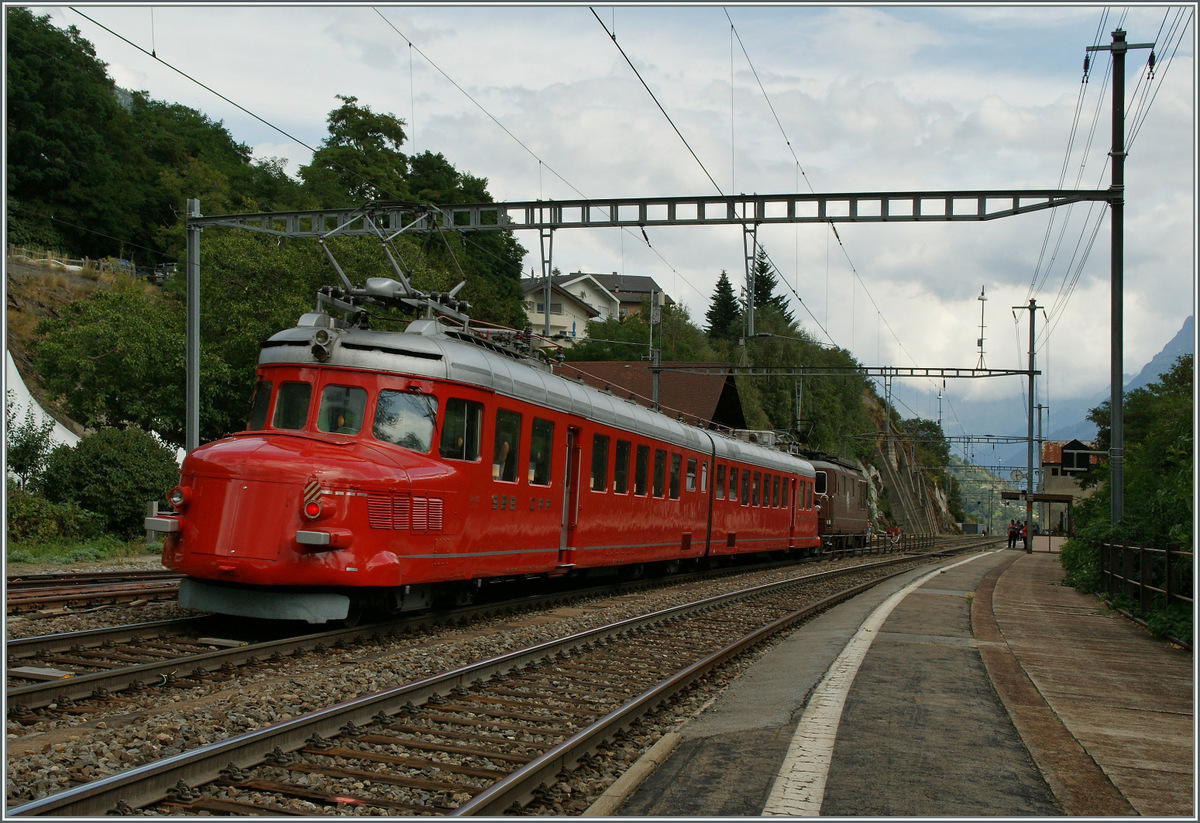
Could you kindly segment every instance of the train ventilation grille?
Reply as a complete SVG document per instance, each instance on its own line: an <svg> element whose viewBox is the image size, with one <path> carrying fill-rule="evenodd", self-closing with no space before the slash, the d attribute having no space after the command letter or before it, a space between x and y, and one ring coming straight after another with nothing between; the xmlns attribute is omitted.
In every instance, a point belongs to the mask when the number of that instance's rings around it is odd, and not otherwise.
<svg viewBox="0 0 1200 823"><path fill-rule="evenodd" d="M420 496L408 497L394 497L383 495L370 495L367 502L369 527L373 529L406 530L430 532L443 530L444 501L440 498Z"/></svg>

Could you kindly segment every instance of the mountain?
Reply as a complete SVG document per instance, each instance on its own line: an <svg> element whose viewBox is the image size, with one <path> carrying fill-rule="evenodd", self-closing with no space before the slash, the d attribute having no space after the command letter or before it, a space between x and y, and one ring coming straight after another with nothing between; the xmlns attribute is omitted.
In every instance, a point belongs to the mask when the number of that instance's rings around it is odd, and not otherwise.
<svg viewBox="0 0 1200 823"><path fill-rule="evenodd" d="M1156 381L1158 377L1169 370L1180 356L1194 353L1195 343L1194 316L1188 316L1175 336L1132 378L1127 380L1124 386L1125 394ZM1108 388L1093 401L1076 408L1067 410L1062 416L1074 421L1042 435L1046 441L1066 441L1077 439L1085 442L1094 438L1096 434L1096 426L1086 419L1087 412L1110 399ZM1024 465L1027 458L1023 447L1004 457L1004 465Z"/></svg>
<svg viewBox="0 0 1200 823"><path fill-rule="evenodd" d="M1169 371L1179 357L1188 354L1194 354L1194 317L1189 316L1178 333L1141 371L1134 379L1126 383L1124 389L1126 393L1156 381L1159 376Z"/></svg>

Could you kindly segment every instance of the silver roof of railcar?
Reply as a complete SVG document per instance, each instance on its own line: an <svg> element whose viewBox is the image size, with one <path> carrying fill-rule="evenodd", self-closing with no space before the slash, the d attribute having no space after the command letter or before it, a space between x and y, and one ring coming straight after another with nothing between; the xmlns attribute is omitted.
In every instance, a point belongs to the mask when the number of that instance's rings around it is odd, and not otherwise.
<svg viewBox="0 0 1200 823"><path fill-rule="evenodd" d="M413 321L403 333L352 328L335 328L332 318L322 312L303 315L298 326L273 335L260 351L259 365L292 364L360 369L459 382L493 391L499 395L542 405L600 423L704 453L714 449L717 459L736 460L812 477L812 465L798 457L685 424L626 399L553 373L547 364L528 358L519 358L447 334L450 329L432 320ZM312 351L314 335L322 328L330 334L329 358L319 362Z"/></svg>

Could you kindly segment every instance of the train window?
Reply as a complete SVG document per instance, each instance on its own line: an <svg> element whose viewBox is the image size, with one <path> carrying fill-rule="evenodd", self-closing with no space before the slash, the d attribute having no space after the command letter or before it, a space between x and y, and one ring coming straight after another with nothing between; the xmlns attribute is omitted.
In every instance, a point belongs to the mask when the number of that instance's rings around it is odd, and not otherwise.
<svg viewBox="0 0 1200 823"><path fill-rule="evenodd" d="M748 505L750 500L750 470L742 470L741 475L741 501L742 505Z"/></svg>
<svg viewBox="0 0 1200 823"><path fill-rule="evenodd" d="M428 453L431 447L437 412L437 398L428 395L384 389L380 391L377 399L372 432L376 439L422 453Z"/></svg>
<svg viewBox="0 0 1200 823"><path fill-rule="evenodd" d="M700 484L700 489L701 493L707 493L708 467L707 460L701 463Z"/></svg>
<svg viewBox="0 0 1200 823"><path fill-rule="evenodd" d="M817 471L815 479L815 493L818 495L826 494L827 480L827 474L823 471Z"/></svg>
<svg viewBox="0 0 1200 823"><path fill-rule="evenodd" d="M697 460L694 458L689 458L687 462L687 469L685 477L685 489L688 491L696 491L696 482Z"/></svg>
<svg viewBox="0 0 1200 823"><path fill-rule="evenodd" d="M439 446L439 456L449 459L471 461L477 461L480 456L480 442L483 407L481 403L457 398L449 398L446 403Z"/></svg>
<svg viewBox="0 0 1200 823"><path fill-rule="evenodd" d="M779 476L772 476L772 501L771 503L772 507L779 507L780 501L780 480Z"/></svg>
<svg viewBox="0 0 1200 823"><path fill-rule="evenodd" d="M327 385L322 390L317 422L318 431L342 434L356 434L361 430L364 419L367 392L362 387Z"/></svg>
<svg viewBox="0 0 1200 823"><path fill-rule="evenodd" d="M647 486L649 455L649 447L645 445L638 445L636 449L634 486L634 494L642 496L647 495Z"/></svg>
<svg viewBox="0 0 1200 823"><path fill-rule="evenodd" d="M535 485L546 486L550 485L552 461L554 422L534 417L532 421L531 438L529 458L529 483Z"/></svg>
<svg viewBox="0 0 1200 823"><path fill-rule="evenodd" d="M613 491L618 494L628 494L629 459L631 445L630 441L617 439L615 449L615 460L613 474Z"/></svg>
<svg viewBox="0 0 1200 823"><path fill-rule="evenodd" d="M591 469L591 489L595 491L604 492L607 488L608 456L610 437L596 433L593 437Z"/></svg>
<svg viewBox="0 0 1200 823"><path fill-rule="evenodd" d="M256 384L252 407L247 426L248 431L260 430L265 428L272 385L271 381L261 381Z"/></svg>
<svg viewBox="0 0 1200 823"><path fill-rule="evenodd" d="M783 509L788 507L789 490L790 482L786 477L782 483L780 493L780 505Z"/></svg>
<svg viewBox="0 0 1200 823"><path fill-rule="evenodd" d="M302 429L306 423L309 403L312 389L311 384L299 382L290 382L281 384L276 401L272 427L279 429Z"/></svg>
<svg viewBox="0 0 1200 823"><path fill-rule="evenodd" d="M726 466L723 464L718 464L715 468L716 473L715 478L714 491L716 499L725 499L725 493Z"/></svg>
<svg viewBox="0 0 1200 823"><path fill-rule="evenodd" d="M682 462L682 455L673 453L671 456L669 488L669 494L671 499L679 499L680 493L680 478Z"/></svg>
<svg viewBox="0 0 1200 823"><path fill-rule="evenodd" d="M493 479L508 482L518 482L518 456L520 445L522 414L505 409L497 409L496 416L493 455Z"/></svg>
<svg viewBox="0 0 1200 823"><path fill-rule="evenodd" d="M652 483L652 493L654 497L663 497L665 493L666 455L666 450L656 449L654 456L654 463Z"/></svg>
<svg viewBox="0 0 1200 823"><path fill-rule="evenodd" d="M729 499L734 502L738 501L739 471L736 467L731 466L729 472L730 479L729 486Z"/></svg>

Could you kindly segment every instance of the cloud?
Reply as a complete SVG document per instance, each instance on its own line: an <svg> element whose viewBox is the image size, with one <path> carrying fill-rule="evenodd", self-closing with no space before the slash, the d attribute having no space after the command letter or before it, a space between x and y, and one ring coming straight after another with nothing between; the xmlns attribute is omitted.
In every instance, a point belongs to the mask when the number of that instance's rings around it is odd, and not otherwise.
<svg viewBox="0 0 1200 823"><path fill-rule="evenodd" d="M1099 55L1087 84L1081 83L1084 50L1117 26L1098 6L866 7L852 6L615 7L551 6L226 6L169 6L147 7L86 7L95 18L310 146L319 145L339 93L406 120L412 151L439 151L460 170L484 177L498 200L697 195L720 191L765 193L1048 188L1109 186L1108 61ZM1023 368L1026 327L1011 316L1032 297L1049 313L1050 392L1057 402L1102 390L1108 379L1108 207L1081 205L981 223L853 224L760 227L758 237L802 301L794 314L812 330L818 322L865 365L972 365L978 360L978 290L987 288L987 363L998 368ZM1155 84L1148 87L1137 52L1128 61L1131 141L1126 166L1126 368L1134 372L1174 334L1195 302L1195 74L1190 31L1178 50L1160 50ZM745 274L741 227L650 229L645 234L611 229L556 232L553 263L562 269L651 275L701 319L722 269L739 285ZM55 24L80 26L120 85L202 110L261 156L286 157L291 174L309 160L308 150L73 14L55 10ZM946 387L947 401L970 419L972 403L1004 407L1023 432L1021 389L1007 379L962 381ZM1121 21L1132 42L1143 42L1170 28L1165 7L1132 6ZM907 387L914 409L929 410L941 386L921 380ZM541 269L538 234L522 231L526 271Z"/></svg>

